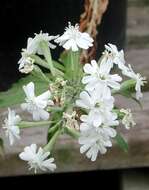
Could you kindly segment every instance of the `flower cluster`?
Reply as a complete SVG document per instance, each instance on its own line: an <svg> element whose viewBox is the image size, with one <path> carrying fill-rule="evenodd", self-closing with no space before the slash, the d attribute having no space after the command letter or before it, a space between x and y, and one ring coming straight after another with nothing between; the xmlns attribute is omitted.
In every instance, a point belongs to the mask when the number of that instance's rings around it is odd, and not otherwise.
<svg viewBox="0 0 149 190"><path fill-rule="evenodd" d="M27 111L32 117L33 121L23 121L22 117L16 114L14 110L8 109L8 118L5 119L3 127L9 139L11 145L13 145L16 139L21 140L21 129L30 127L49 126L48 133L48 141L46 145L37 149L35 142L29 146L25 147L23 152L19 154L20 158L28 163L30 169L34 169L35 173L39 169L45 171L53 171L57 168L54 162L54 158L50 158L50 153L58 137L64 133L78 139L80 146L80 153L86 153L87 158L91 159L91 161L95 161L98 155L107 153L107 147L112 147L113 140L116 140L119 134L117 128L121 123L127 130L136 125L130 109L125 109L116 107L115 102L116 94L129 97L139 102L143 95L140 88L146 83L145 78L138 73L134 72L131 66L125 63L124 54L123 50L119 51L115 45L109 43L105 45L105 49L99 61L91 60L91 63L87 63L83 66L80 62L80 54L83 49L86 50L93 46L93 40L91 36L85 32L79 32L79 25L72 26L69 22L65 30L63 35L51 36L47 33L43 33L35 34L35 38L29 38L27 42L27 47L22 52L22 56L18 63L20 72L30 74L39 80L42 85L42 91L36 83L37 93L35 93L35 83L31 82L23 85L22 89L24 92L25 100L22 100L22 95L18 101L22 102L20 107L23 111ZM65 51L60 57L58 61L53 60L50 49L56 48L56 43L63 47ZM113 73L115 66L121 71L117 74ZM123 81L123 76L128 77L128 80ZM42 71L43 68L47 69L48 73ZM46 84L45 90L43 92L43 86Z"/></svg>

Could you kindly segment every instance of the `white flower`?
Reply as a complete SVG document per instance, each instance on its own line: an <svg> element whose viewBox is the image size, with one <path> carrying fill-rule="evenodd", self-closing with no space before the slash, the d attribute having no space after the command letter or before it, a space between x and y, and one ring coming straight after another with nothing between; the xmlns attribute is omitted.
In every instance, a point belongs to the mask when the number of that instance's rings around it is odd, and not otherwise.
<svg viewBox="0 0 149 190"><path fill-rule="evenodd" d="M33 62L34 64L34 59L30 58L31 57L26 57L25 54L24 56L22 52L22 57L19 61L18 63L19 65L19 71L22 73L26 73L24 74L30 73L33 69L34 67Z"/></svg>
<svg viewBox="0 0 149 190"><path fill-rule="evenodd" d="M66 27L64 34L56 39L55 42L58 43L59 43L59 45L64 47L67 50L72 49L73 52L74 50L74 52L79 50L79 48L86 49L87 49L92 46L93 46L93 40L88 33L84 32L83 33L79 31L79 26L77 24L74 26L73 27L69 21L68 25L69 23L68 27Z"/></svg>
<svg viewBox="0 0 149 190"><path fill-rule="evenodd" d="M106 88L99 89L101 88L97 88L95 89L91 92L84 91L80 93L80 99L76 100L76 105L79 107L90 110L95 108L104 110L108 108L108 110L111 110L113 107L114 99L111 95L110 89L105 87Z"/></svg>
<svg viewBox="0 0 149 190"><path fill-rule="evenodd" d="M135 89L136 91L136 99L138 99L138 100L143 97L143 95L141 91L141 86L145 86L144 85L146 82L146 78L141 76L140 73L135 73L132 68L131 65L128 65L128 67L125 66L125 68L122 73L128 77L129 77L136 81Z"/></svg>
<svg viewBox="0 0 149 190"><path fill-rule="evenodd" d="M107 111L105 115L101 112L98 112L100 111L94 113L93 111L90 111L88 115L81 115L80 119L83 123L80 124L80 128L83 132L83 130L87 130L91 127L90 126L97 128L101 127L101 125L112 126L117 126L119 123L117 119L117 114L113 113L114 112ZM102 121L100 118L100 122L98 118L98 117L101 118L102 116Z"/></svg>
<svg viewBox="0 0 149 190"><path fill-rule="evenodd" d="M92 160L90 161L95 161L99 152L102 154L105 154L107 150L107 147L112 147L111 137L112 138L116 136L116 130L112 128L107 126L105 126L98 128L91 127L90 126L88 130L81 131L81 135L79 139L79 144L81 144L82 145L80 149L80 153L82 153L86 152L86 156Z"/></svg>
<svg viewBox="0 0 149 190"><path fill-rule="evenodd" d="M37 145L35 144L33 144L24 148L24 152L20 153L19 156L22 160L27 161L30 166L29 170L30 169L34 169L36 173L38 169L45 171L49 170L50 171L54 171L56 169L56 165L52 162L54 162L54 158L52 158L46 159L49 157L50 153L51 152L44 152L44 150L40 147L37 152Z"/></svg>
<svg viewBox="0 0 149 190"><path fill-rule="evenodd" d="M16 139L20 139L20 131L18 126L17 126L21 120L20 116L15 114L15 111L10 109L9 107L8 110L8 118L5 119L4 122L3 128L6 130L6 136L8 136L10 144L11 145L13 145L15 140Z"/></svg>
<svg viewBox="0 0 149 190"><path fill-rule="evenodd" d="M97 63L94 59L93 61L92 59L91 64L85 64L84 68L84 72L88 75L83 77L82 82L83 84L87 84L86 85L85 89L89 91L91 91L97 87L99 85L102 90L103 86L107 86L117 90L120 89L120 84L117 82L119 82L123 79L117 74L110 75L110 69L111 69L108 64L105 64L105 62L102 62L99 67Z"/></svg>
<svg viewBox="0 0 149 190"><path fill-rule="evenodd" d="M88 110L89 112L89 119L93 121L93 125L96 127L100 126L101 124L106 122L107 121L107 117L111 116L111 111L114 105L114 99L111 95L110 91L108 88L104 88L102 89L98 88L91 92L91 93L84 91L80 93L80 99L75 101L77 106Z"/></svg>
<svg viewBox="0 0 149 190"><path fill-rule="evenodd" d="M28 38L27 46L26 51L29 54L36 54L36 53L40 55L43 55L43 52L41 48L40 43L44 41L45 42L46 42L48 46L52 49L54 49L56 46L51 43L50 41L55 39L59 36L49 36L49 34L47 33L42 33L42 30L39 34L35 34L35 37L33 38Z"/></svg>
<svg viewBox="0 0 149 190"><path fill-rule="evenodd" d="M122 124L126 127L125 128L129 130L131 126L132 126L132 127L136 125L136 123L134 121L131 110L129 109L122 109L119 111L125 114L122 120Z"/></svg>
<svg viewBox="0 0 149 190"><path fill-rule="evenodd" d="M26 103L21 104L21 108L24 110L26 110L33 115L33 120L41 120L39 119L47 120L49 118L49 114L48 112L44 110L48 105L52 105L53 103L53 101L49 100L49 99L51 95L50 91L49 90L40 95L36 97L35 95L34 88L34 84L35 83L31 82L25 86L23 86L23 89L26 95L26 100L25 98Z"/></svg>
<svg viewBox="0 0 149 190"><path fill-rule="evenodd" d="M91 126L96 127L94 128L99 128L100 126L104 124L104 125L111 126L117 126L119 123L117 119L117 114L112 112L112 111L107 110L104 112L101 111L101 110L95 109L97 110L91 110L88 115L81 115L80 120L84 123L81 123L80 128L81 128L85 129L86 128L86 129ZM84 128L84 124L87 127Z"/></svg>
<svg viewBox="0 0 149 190"><path fill-rule="evenodd" d="M123 68L125 64L124 54L123 50L119 51L118 50L116 46L112 44L108 43L108 45L105 45L105 51L103 53L103 61L106 61L111 69L113 66L113 64L117 64L119 68L119 69L123 70Z"/></svg>

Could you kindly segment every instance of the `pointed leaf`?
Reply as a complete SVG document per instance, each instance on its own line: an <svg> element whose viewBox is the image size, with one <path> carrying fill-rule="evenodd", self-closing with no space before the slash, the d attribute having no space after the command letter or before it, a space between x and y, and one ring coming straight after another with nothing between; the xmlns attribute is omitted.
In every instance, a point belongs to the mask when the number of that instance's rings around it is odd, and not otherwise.
<svg viewBox="0 0 149 190"><path fill-rule="evenodd" d="M115 138L116 141L120 148L124 150L126 152L128 152L128 145L125 139L119 134L117 134Z"/></svg>
<svg viewBox="0 0 149 190"><path fill-rule="evenodd" d="M0 92L0 108L2 108L22 103L23 101L24 103L25 96L24 92L22 88L22 86L27 84L27 83L31 82L31 81L35 83L36 96L37 95L38 95L43 92L47 90L48 86L47 83L45 83L39 79L35 78L34 76L28 75L28 76L21 79L16 83L12 85L12 86L9 90L4 92Z"/></svg>

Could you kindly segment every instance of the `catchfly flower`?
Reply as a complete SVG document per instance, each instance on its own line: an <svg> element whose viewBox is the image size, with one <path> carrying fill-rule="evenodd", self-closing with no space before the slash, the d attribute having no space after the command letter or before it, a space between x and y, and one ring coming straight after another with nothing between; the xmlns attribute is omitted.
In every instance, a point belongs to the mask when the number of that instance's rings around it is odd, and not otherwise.
<svg viewBox="0 0 149 190"><path fill-rule="evenodd" d="M109 44L105 45L105 51L103 53L103 60L101 61L106 61L108 63L109 67L109 68L113 68L114 63L115 64L118 65L119 69L123 70L125 63L124 54L123 50L119 51L118 51L117 47L113 44L107 43Z"/></svg>
<svg viewBox="0 0 149 190"><path fill-rule="evenodd" d="M81 108L86 109L89 114L87 115L89 116L82 115L80 118L82 121L92 123L92 124L94 127L98 127L102 124L109 124L109 122L113 121L113 126L116 125L117 125L117 116L116 114L112 112L112 110L114 106L114 99L111 95L110 90L107 88L103 88L102 90L99 88L91 92L91 93L84 91L80 93L80 99L76 100L76 105Z"/></svg>
<svg viewBox="0 0 149 190"><path fill-rule="evenodd" d="M80 120L83 122L80 124L80 128L81 130L85 130L89 128L90 128L90 126L97 128L101 127L103 124L107 126L117 126L119 123L120 122L116 119L118 119L117 114L114 113L109 111L110 112L107 112L106 116L103 117L102 121L100 120L98 120L97 115L101 115L101 113L97 112L94 113L92 110L88 115L81 115ZM101 119L101 116L100 117Z"/></svg>
<svg viewBox="0 0 149 190"><path fill-rule="evenodd" d="M73 27L69 21L68 26L69 27L66 27L64 34L56 39L55 42L60 43L58 44L67 50L71 49L73 52L74 50L74 52L79 50L79 48L84 49L88 49L88 48L93 46L93 40L88 33L84 32L83 33L79 31L79 25L77 24L74 26Z"/></svg>
<svg viewBox="0 0 149 190"><path fill-rule="evenodd" d="M100 86L98 87L104 88L102 87L107 86L114 89L120 89L120 83L118 83L122 81L122 78L117 74L110 74L110 69L108 64L103 62L103 63L100 64L100 67L95 60L92 60L90 65L89 63L85 64L84 69L83 67L85 74L86 72L86 76L83 77L82 82L84 84L86 84L86 90L90 90L91 91L97 87Z"/></svg>
<svg viewBox="0 0 149 190"><path fill-rule="evenodd" d="M84 91L80 93L80 99L76 100L76 102L77 106L87 109L91 110L92 109L99 109L103 111L107 110L111 110L113 108L114 102L114 98L112 97L109 89L105 87L106 88L99 89L101 88L98 88L94 90L91 92Z"/></svg>
<svg viewBox="0 0 149 190"><path fill-rule="evenodd" d="M143 97L143 93L141 91L141 87L144 86L145 82L146 84L146 77L142 77L140 73L135 73L132 68L130 64L129 63L128 67L126 66L122 73L128 77L129 77L134 80L135 80L136 84L135 86L136 94L136 99L138 99L138 100Z"/></svg>
<svg viewBox="0 0 149 190"><path fill-rule="evenodd" d="M5 129L6 137L7 135L11 146L12 145L13 145L15 141L15 139L20 139L20 131L18 125L20 123L21 119L22 118L18 115L16 115L15 111L10 109L9 107L8 110L8 119L7 117L4 121L3 128Z"/></svg>
<svg viewBox="0 0 149 190"><path fill-rule="evenodd" d="M54 171L56 168L56 166L54 162L54 158L49 158L48 160L48 158L50 154L50 152L44 152L44 150L40 147L37 151L37 145L35 144L31 144L31 145L24 148L24 152L20 153L19 156L22 160L27 161L30 167L29 170L34 169L35 174L36 173L38 169L45 171Z"/></svg>
<svg viewBox="0 0 149 190"><path fill-rule="evenodd" d="M27 111L32 114L33 118L33 120L38 120L42 119L45 120L49 119L49 114L45 109L48 105L52 105L53 103L52 99L51 101L50 98L51 94L49 90L38 96L35 96L35 93L34 84L35 83L31 82L25 86L23 86L23 89L26 95L26 100L25 98L26 103L22 103L21 106L22 109Z"/></svg>
<svg viewBox="0 0 149 190"><path fill-rule="evenodd" d="M54 49L56 46L50 42L58 37L59 36L49 36L49 34L47 33L42 33L42 30L39 34L35 34L35 37L33 38L29 37L31 38L28 38L27 46L26 51L29 54L36 54L36 53L40 55L43 55L43 51L41 46L40 44L41 42L45 42L49 47L49 48Z"/></svg>

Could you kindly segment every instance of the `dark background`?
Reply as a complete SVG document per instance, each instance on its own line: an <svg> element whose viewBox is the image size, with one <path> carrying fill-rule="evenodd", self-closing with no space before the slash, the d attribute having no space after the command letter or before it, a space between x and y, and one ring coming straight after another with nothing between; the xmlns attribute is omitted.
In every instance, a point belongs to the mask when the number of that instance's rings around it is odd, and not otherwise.
<svg viewBox="0 0 149 190"><path fill-rule="evenodd" d="M32 37L34 33L39 33L41 29L43 32L47 32L51 35L54 35L63 33L65 27L70 20L74 24L79 22L79 15L83 12L84 8L83 4L85 0L27 0L23 1L17 0L6 0L4 1L0 1L0 67L0 91L7 90L11 85L14 82L22 76L18 71L18 67L17 63L20 58L21 54L20 55L21 49L26 47L26 42L28 37ZM126 11L126 0L109 0L109 4L108 9L104 16L102 23L99 29L99 34L97 38L98 46L98 50L97 57L99 57L105 43L109 42L117 44L119 48L123 48L125 40ZM53 52L53 57L57 59L61 49L56 49L58 50Z"/></svg>
<svg viewBox="0 0 149 190"><path fill-rule="evenodd" d="M80 172L70 173L56 174L44 175L37 175L33 177L31 176L25 176L15 177L11 178L11 177L4 178L0 178L0 184L2 188L3 184L5 188L10 186L11 188L18 189L23 189L21 188L27 189L31 189L31 185L32 186L34 190L36 187L40 188L40 186L42 190L50 189L57 190L55 189L66 190L76 190L85 189L96 190L120 190L121 188L121 174L119 170L113 170L109 171L100 171Z"/></svg>

